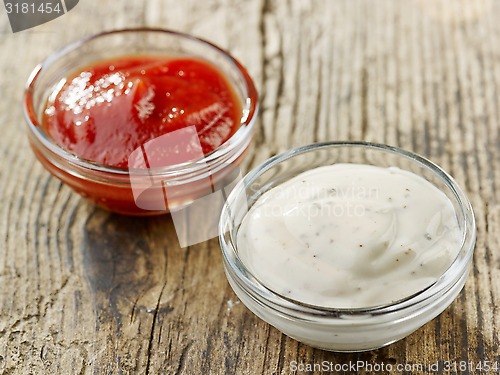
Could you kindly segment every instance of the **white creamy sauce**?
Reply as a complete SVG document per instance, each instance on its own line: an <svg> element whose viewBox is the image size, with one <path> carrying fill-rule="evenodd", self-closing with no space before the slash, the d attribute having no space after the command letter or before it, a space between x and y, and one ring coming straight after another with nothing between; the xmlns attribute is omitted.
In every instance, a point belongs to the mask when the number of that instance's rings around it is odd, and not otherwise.
<svg viewBox="0 0 500 375"><path fill-rule="evenodd" d="M462 238L454 207L445 194L423 178L395 167L386 168L357 164L336 164L307 171L264 193L255 203L243 219L237 235L238 251L241 260L261 283L275 292L302 303L325 307L344 308L370 307L387 304L412 295L431 285L451 264L460 249Z"/></svg>

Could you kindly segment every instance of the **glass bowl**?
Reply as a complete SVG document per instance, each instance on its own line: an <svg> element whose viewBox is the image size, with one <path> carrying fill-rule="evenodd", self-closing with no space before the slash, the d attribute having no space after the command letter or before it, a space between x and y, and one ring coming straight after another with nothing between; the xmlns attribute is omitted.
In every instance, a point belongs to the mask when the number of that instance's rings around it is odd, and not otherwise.
<svg viewBox="0 0 500 375"><path fill-rule="evenodd" d="M268 160L249 173L238 183L229 196L222 212L219 224L219 236L227 279L238 297L256 315L292 338L318 348L334 351L347 352L372 350L402 339L438 315L451 304L463 287L471 265L476 235L476 226L470 202L455 181L438 166L422 157L404 150L384 145L362 142L330 142L310 145L291 150ZM339 308L307 305L277 293L266 286L262 274L260 280L249 269L240 256L237 244L237 235L242 221L249 209L263 193L308 170L337 163L350 163L365 164L382 167L395 167L412 172L424 178L445 194L454 206L461 235L461 245L453 262L432 285L409 297L381 306L361 308ZM314 270L309 274L314 277Z"/></svg>
<svg viewBox="0 0 500 375"><path fill-rule="evenodd" d="M104 208L117 213L140 216L162 214L187 206L195 200L226 184L232 177L248 151L252 139L258 106L258 95L253 81L243 66L225 51L208 42L189 35L167 30L142 28L111 31L87 37L71 44L54 53L34 68L26 84L23 103L30 144L37 158L49 172L87 199ZM120 169L85 160L63 149L50 138L41 126L41 118L47 98L62 79L75 71L96 61L115 58L122 56L143 54L202 58L216 66L234 88L242 106L241 123L237 131L225 142L212 152L197 160L155 168Z"/></svg>

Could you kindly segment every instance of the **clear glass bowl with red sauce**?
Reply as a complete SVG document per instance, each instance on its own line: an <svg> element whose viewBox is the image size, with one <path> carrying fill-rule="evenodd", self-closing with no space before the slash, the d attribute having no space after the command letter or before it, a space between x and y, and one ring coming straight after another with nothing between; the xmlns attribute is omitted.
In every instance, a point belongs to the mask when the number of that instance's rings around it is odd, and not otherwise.
<svg viewBox="0 0 500 375"><path fill-rule="evenodd" d="M239 166L249 151L258 109L258 96L254 83L245 68L228 53L211 43L189 35L162 29L147 29L118 30L97 34L71 44L54 53L33 70L25 87L24 106L30 144L37 158L49 172L83 196L102 208L121 214L144 216L162 214L188 205L192 202L231 183L239 172Z"/></svg>

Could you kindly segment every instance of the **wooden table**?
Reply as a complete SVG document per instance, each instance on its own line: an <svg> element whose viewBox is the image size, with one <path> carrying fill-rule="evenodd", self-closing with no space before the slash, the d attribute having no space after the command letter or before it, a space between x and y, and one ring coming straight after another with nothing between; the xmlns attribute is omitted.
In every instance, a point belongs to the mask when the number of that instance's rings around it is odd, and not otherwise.
<svg viewBox="0 0 500 375"><path fill-rule="evenodd" d="M307 364L345 365L358 362L378 366L408 366L405 373L419 374L418 366L457 366L460 373L482 373L478 371L460 371L460 367L500 363L499 335L500 323L500 3L493 1L376 1L228 0L140 1L82 0L70 13L37 28L12 35L4 10L0 12L0 374L277 374L302 373ZM170 217L139 219L113 215L92 206L48 174L35 159L27 144L20 101L24 83L35 64L59 47L82 36L102 30L146 25L174 29L206 38L223 47L240 59L255 79L262 98L254 152L245 168L255 166L274 154L299 145L328 140L367 140L399 146L431 158L454 176L470 197L477 218L478 234L473 270L460 297L441 315L405 339L380 350L342 355L314 349L288 338L253 315L234 295L225 278L218 239L183 249L179 247Z"/></svg>

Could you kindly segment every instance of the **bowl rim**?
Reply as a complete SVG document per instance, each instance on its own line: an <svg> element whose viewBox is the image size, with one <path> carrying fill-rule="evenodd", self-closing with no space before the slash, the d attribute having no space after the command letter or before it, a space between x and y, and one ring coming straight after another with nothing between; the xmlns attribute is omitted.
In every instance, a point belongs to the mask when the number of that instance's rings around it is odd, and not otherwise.
<svg viewBox="0 0 500 375"><path fill-rule="evenodd" d="M67 44L49 55L32 69L24 88L22 104L25 118L29 132L46 149L53 154L78 168L119 177L127 176L132 173L136 176L169 175L183 173L187 174L206 169L207 164L216 163L222 158L236 150L252 134L259 106L259 96L254 82L244 66L227 51L209 41L190 34L163 28L138 27L117 29L91 34ZM133 34L148 33L166 34L200 44L216 52L232 66L240 77L247 92L246 97L242 97L243 108L241 122L234 134L214 150L200 159L158 168L145 169L119 168L103 164L90 160L82 158L66 150L57 144L43 129L38 118L33 102L33 97L37 81L41 74L55 62L69 53L95 40L110 36L129 33Z"/></svg>
<svg viewBox="0 0 500 375"><path fill-rule="evenodd" d="M424 157L401 148L384 144L364 141L331 141L315 143L291 149L268 159L250 171L234 188L229 195L223 207L219 222L219 241L223 256L226 273L231 272L231 278L240 285L244 292L268 307L282 314L304 318L303 314L310 317L323 318L360 318L368 316L382 316L392 313L396 313L415 308L424 304L431 303L432 299L447 293L457 283L468 268L473 256L476 238L476 225L473 210L470 202L465 193L451 176L435 163ZM295 156L321 149L350 147L357 147L383 151L402 156L417 163L433 173L449 187L457 201L463 217L462 223L462 243L456 257L450 265L433 284L416 293L396 301L381 305L362 307L345 308L327 307L307 304L284 296L275 292L260 282L244 264L237 255L232 233L227 237L231 240L226 242L226 234L233 230L231 223L231 207L237 200L237 196L242 194L248 186L264 173L283 162Z"/></svg>

